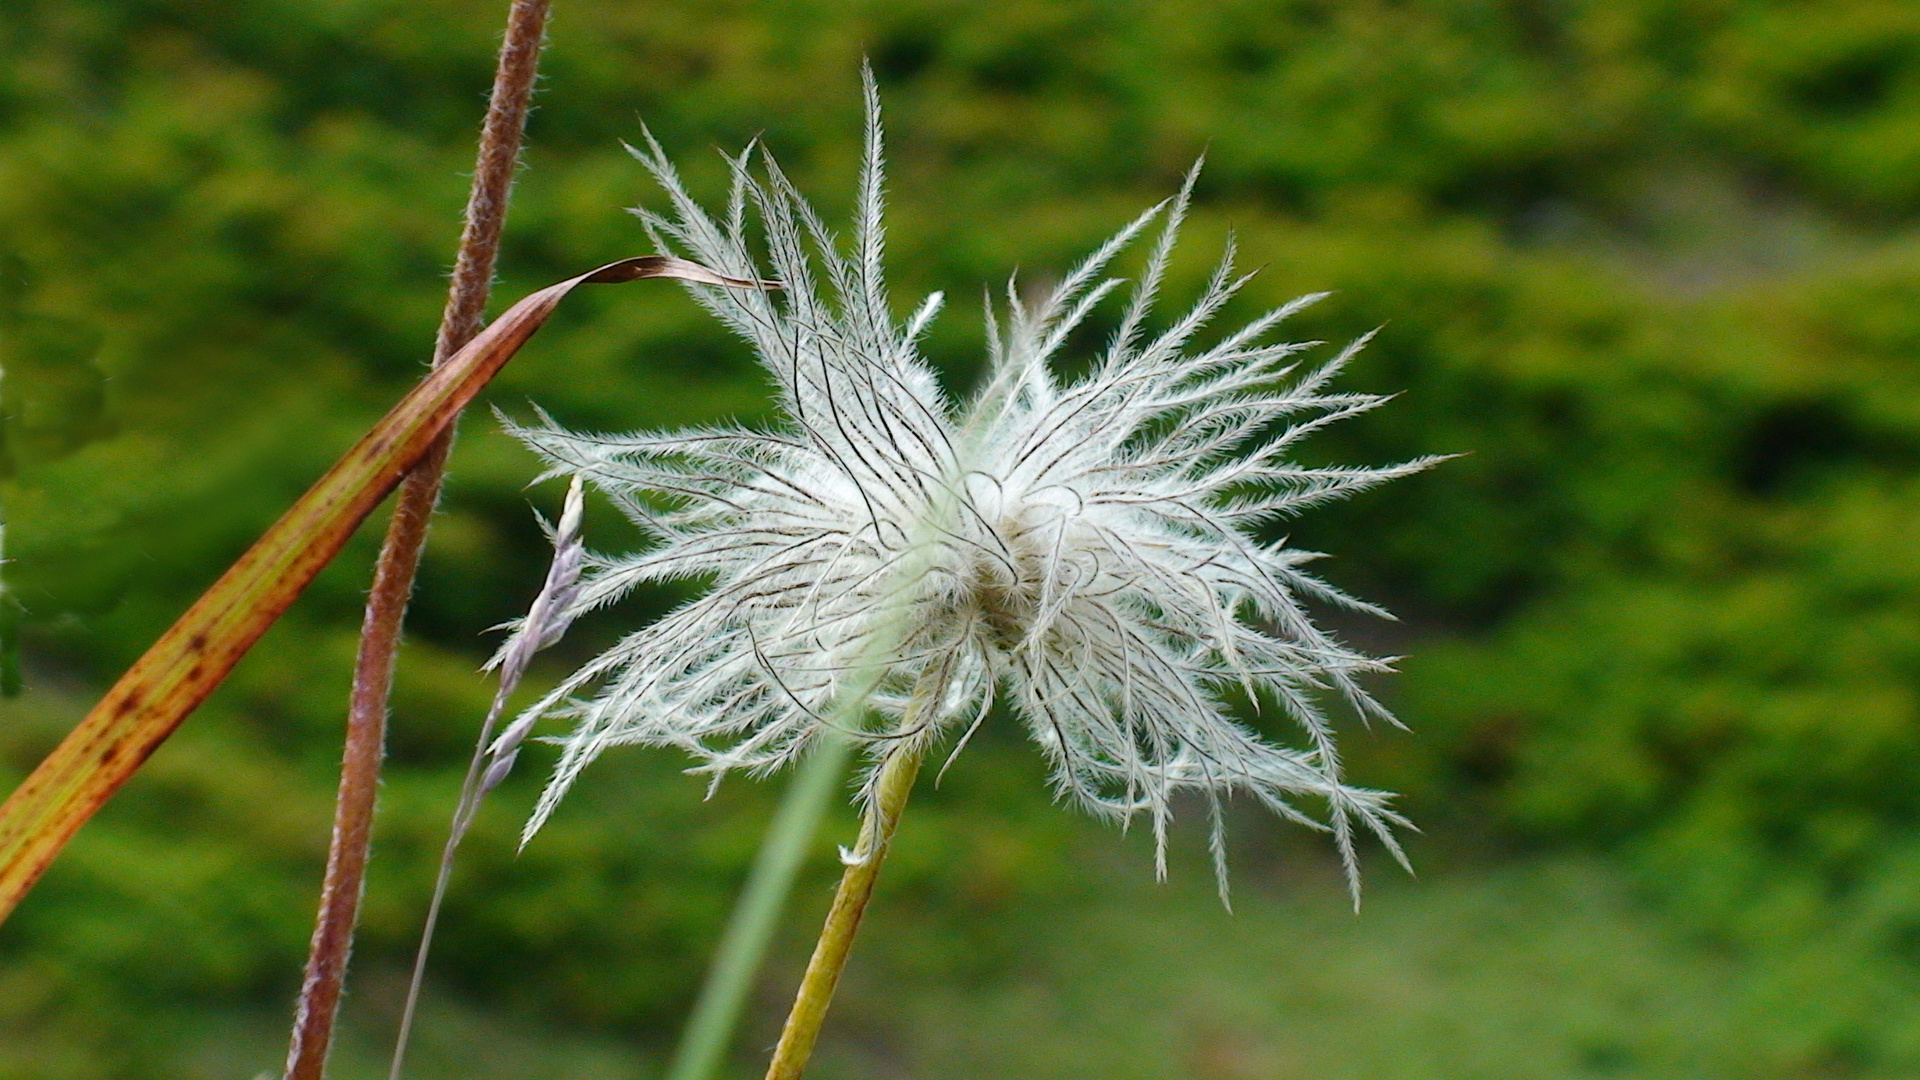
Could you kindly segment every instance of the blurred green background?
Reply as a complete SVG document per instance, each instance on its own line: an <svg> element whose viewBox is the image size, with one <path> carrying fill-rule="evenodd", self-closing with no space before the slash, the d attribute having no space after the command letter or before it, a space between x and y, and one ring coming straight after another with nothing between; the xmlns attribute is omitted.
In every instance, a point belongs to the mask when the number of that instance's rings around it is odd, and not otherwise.
<svg viewBox="0 0 1920 1080"><path fill-rule="evenodd" d="M978 374L978 293L1014 268L1056 273L1208 155L1175 296L1196 291L1229 227L1262 273L1236 314L1315 289L1337 290L1291 333L1336 341L1385 323L1346 385L1405 395L1312 447L1329 460L1380 463L1431 451L1468 456L1298 524L1297 541L1338 554L1326 573L1404 620L1339 623L1350 639L1408 659L1380 689L1414 731L1349 731L1355 779L1406 793L1417 879L1376 859L1363 912L1350 914L1326 846L1250 810L1232 823L1237 912L1214 902L1201 837L1182 833L1170 884L1153 883L1149 847L1048 802L1038 757L1004 724L914 804L816 1067L827 1078L1901 1077L1920 1071L1920 8L1890 0L1164 0L654 2L558 0L496 296L506 298L648 245L623 208L657 197L618 144L648 124L706 193L723 179L719 154L759 132L831 216L849 205L860 128L857 64L871 56L888 107L896 296L951 293L928 349L958 388ZM0 8L0 344L7 580L25 621L25 694L0 705L0 786L16 782L128 662L421 372L438 315L504 2L487 0L7 0ZM34 1080L249 1077L277 1067L318 887L354 633L379 528L370 526L209 703L89 827L0 934L0 1078ZM656 1076L780 785L733 783L709 801L666 753L609 754L525 854L513 842L546 764L538 750L482 817L454 880L414 1076L523 1079ZM545 564L530 460L482 410L466 421L409 626L370 890L334 1076L379 1076L434 859L488 685L476 672L491 625L523 610ZM490 402L524 418L535 401L574 425L617 428L760 414L766 391L748 356L672 287L587 291L500 377ZM845 814L824 835L735 1056L739 1076L756 1075L825 902ZM544 677L675 598L657 593L579 627ZM613 548L633 537L596 507L588 535Z"/></svg>

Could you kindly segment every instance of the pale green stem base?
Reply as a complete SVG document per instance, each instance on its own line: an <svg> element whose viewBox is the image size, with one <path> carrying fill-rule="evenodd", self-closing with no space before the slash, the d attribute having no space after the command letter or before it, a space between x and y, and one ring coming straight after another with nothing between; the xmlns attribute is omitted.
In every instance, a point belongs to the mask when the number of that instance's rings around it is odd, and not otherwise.
<svg viewBox="0 0 1920 1080"><path fill-rule="evenodd" d="M828 735L795 775L768 831L722 938L670 1070L667 1080L709 1080L723 1059L755 976L762 962L800 866L837 791L853 745L848 739Z"/></svg>
<svg viewBox="0 0 1920 1080"><path fill-rule="evenodd" d="M768 1070L765 1080L799 1080L811 1055L860 922L874 890L878 874L921 764L922 750L916 746L898 750L887 757L875 781L873 796L856 849L851 855Z"/></svg>

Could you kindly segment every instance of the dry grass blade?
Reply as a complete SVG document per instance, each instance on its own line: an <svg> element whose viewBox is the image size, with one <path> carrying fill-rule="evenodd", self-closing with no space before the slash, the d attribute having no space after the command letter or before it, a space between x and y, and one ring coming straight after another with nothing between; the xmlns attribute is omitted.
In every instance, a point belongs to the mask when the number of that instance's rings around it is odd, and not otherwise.
<svg viewBox="0 0 1920 1080"><path fill-rule="evenodd" d="M663 277L734 288L775 288L778 284L725 277L688 260L656 255L622 260L528 295L424 380L344 456L148 650L0 808L0 921L9 915L71 837L224 678L229 671L338 551L445 427L543 323L563 298L580 285Z"/></svg>

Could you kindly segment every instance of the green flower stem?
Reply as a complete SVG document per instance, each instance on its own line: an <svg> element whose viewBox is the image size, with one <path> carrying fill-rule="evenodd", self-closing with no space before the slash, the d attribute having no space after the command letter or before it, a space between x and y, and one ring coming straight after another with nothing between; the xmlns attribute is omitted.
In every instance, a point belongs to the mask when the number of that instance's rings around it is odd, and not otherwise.
<svg viewBox="0 0 1920 1080"><path fill-rule="evenodd" d="M799 1080L809 1059L901 815L921 764L923 749L915 742L908 742L887 756L874 783L873 795L855 852L851 855L768 1070L765 1080Z"/></svg>
<svg viewBox="0 0 1920 1080"><path fill-rule="evenodd" d="M852 742L829 735L798 770L769 828L719 945L670 1070L667 1080L709 1080L724 1058L755 976L761 965L799 869L846 770Z"/></svg>

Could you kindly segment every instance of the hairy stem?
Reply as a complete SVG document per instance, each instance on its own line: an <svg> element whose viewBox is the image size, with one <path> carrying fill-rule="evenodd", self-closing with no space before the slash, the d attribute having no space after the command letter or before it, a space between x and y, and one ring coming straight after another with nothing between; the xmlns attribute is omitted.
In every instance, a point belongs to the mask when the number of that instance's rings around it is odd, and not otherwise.
<svg viewBox="0 0 1920 1080"><path fill-rule="evenodd" d="M451 424L404 481L379 558L366 607L353 682L334 826L319 910L289 1050L286 1080L319 1080L323 1076L363 889L385 734L387 704L404 615L451 446ZM551 0L514 0L510 9L472 183L463 232L433 355L437 367L481 331Z"/></svg>
<svg viewBox="0 0 1920 1080"><path fill-rule="evenodd" d="M800 767L772 821L720 943L666 1080L709 1080L723 1060L756 972L760 967L799 868L845 770L852 743L843 738L831 737Z"/></svg>
<svg viewBox="0 0 1920 1080"><path fill-rule="evenodd" d="M847 859L847 866L767 1072L765 1080L799 1080L813 1050L861 920L871 898L883 862L921 764L923 749L916 741L904 744L888 755L874 781L871 800L855 850Z"/></svg>

